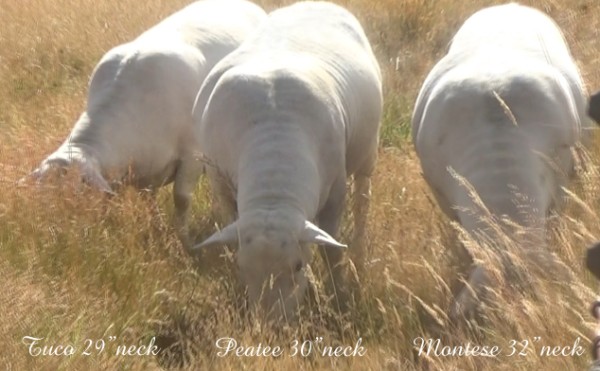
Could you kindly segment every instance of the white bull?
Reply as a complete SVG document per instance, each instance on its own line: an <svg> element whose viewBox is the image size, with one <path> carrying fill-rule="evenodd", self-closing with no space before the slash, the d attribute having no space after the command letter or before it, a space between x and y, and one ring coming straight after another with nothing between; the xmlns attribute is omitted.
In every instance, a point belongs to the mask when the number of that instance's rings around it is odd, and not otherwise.
<svg viewBox="0 0 600 371"><path fill-rule="evenodd" d="M256 34L214 68L201 89L194 110L200 147L208 162L207 171L213 191L228 209L232 222L193 249L199 249L226 243L238 247L237 259L242 281L248 287L249 301L263 309L268 319L293 318L307 287L306 267L312 254L307 244L323 244L322 252L332 269L333 285L342 279L343 244L335 240L343 213L347 178L353 174L355 183L355 237L359 240L364 231L370 190L370 178L376 162L379 125L382 107L382 93L380 70L361 25L353 15L343 8L327 2L303 2L272 12ZM181 193L181 214L184 220L190 192L195 183L191 183L187 192Z"/></svg>
<svg viewBox="0 0 600 371"><path fill-rule="evenodd" d="M178 165L181 157L193 150L189 139L192 135L193 118L191 114L195 97L203 81L212 67L241 43L267 15L260 7L244 0L203 0L191 4L160 22L132 41L114 48L104 55L95 69L90 80L87 108L76 123L69 136L57 151L48 156L32 174L33 178L41 180L51 168L78 165L84 181L106 192L111 192L109 181L128 181L140 188L157 188L179 178Z"/></svg>
<svg viewBox="0 0 600 371"><path fill-rule="evenodd" d="M492 216L497 220L507 217L528 231L521 240L525 253L543 249L545 242L546 216L559 200L561 187L566 185L574 167L573 151L578 142L588 137L590 126L585 114L585 91L579 72L559 28L548 16L537 10L516 4L509 4L483 9L470 17L454 37L447 55L437 63L426 79L417 100L412 119L412 136L425 178L444 212L462 225L465 230L476 235L491 233L482 217L484 213L463 183L464 179L470 184ZM476 301L468 287L456 297L450 313L454 317L473 311ZM478 265L471 275L468 284L479 294L487 284L486 271Z"/></svg>

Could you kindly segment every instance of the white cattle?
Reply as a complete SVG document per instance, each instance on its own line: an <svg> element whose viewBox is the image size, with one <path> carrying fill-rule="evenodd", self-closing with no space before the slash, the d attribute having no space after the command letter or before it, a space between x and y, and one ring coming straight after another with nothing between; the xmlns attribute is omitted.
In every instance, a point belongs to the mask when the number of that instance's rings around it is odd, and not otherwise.
<svg viewBox="0 0 600 371"><path fill-rule="evenodd" d="M207 171L214 192L222 204L227 205L233 222L196 246L194 250L227 243L238 247L237 259L242 281L247 286L250 302L260 307L268 320L293 317L307 287L306 266L312 253L306 244L322 244L321 251L332 269L332 285L342 280L342 261L344 245L335 240L343 211L347 178L353 174L355 183L355 237L361 239L365 226L371 175L376 161L379 125L382 107L382 91L380 70L364 32L356 18L342 7L326 2L301 2L272 12L254 36L216 66L203 84L195 103L196 133L208 162Z"/></svg>
<svg viewBox="0 0 600 371"><path fill-rule="evenodd" d="M156 188L175 180L176 186L179 181L178 165L181 157L192 150L189 139L192 135L192 110L195 97L207 74L216 63L233 50L266 18L266 14L259 6L244 0L204 0L193 3L173 14L128 43L115 47L104 56L94 70L90 82L87 109L79 118L66 141L32 173L32 177L39 180L52 168L78 165L85 181L106 192L112 192L108 179L118 181L125 180L140 188Z"/></svg>
<svg viewBox="0 0 600 371"><path fill-rule="evenodd" d="M413 114L412 135L424 176L444 212L462 225L465 230L475 235L492 236L489 226L481 219L485 212L477 204L464 181L469 183L489 212L497 220L507 217L527 231L520 241L524 253L544 251L546 216L559 200L561 187L566 185L574 167L573 151L578 142L588 137L590 124L585 115L585 91L579 72L559 28L548 16L537 10L516 4L508 4L484 9L471 16L454 37L448 52L429 74L419 94ZM453 317L471 312L477 304L471 290L465 288L456 298L451 309ZM477 266L469 278L469 285L479 294L486 285L488 278L482 266Z"/></svg>

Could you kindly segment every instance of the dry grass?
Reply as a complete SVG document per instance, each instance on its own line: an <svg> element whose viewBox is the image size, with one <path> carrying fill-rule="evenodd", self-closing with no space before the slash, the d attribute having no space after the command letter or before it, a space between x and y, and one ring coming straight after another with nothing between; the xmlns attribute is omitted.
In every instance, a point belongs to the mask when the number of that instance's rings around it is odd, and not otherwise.
<svg viewBox="0 0 600 371"><path fill-rule="evenodd" d="M85 105L88 76L97 60L111 47L132 38L188 1L99 1L32 0L0 2L0 240L0 275L5 286L0 291L0 362L10 370L39 369L119 369L146 370L179 365L187 369L321 369L408 370L428 367L435 370L581 370L589 361L591 319L587 311L598 284L583 270L582 257L586 245L600 235L598 183L598 150L591 153L592 164L574 185L564 213L552 221L551 247L576 277L570 281L558 281L554 273L531 269L530 265L515 262L521 273L529 271L536 292L510 290L500 281L482 330L476 335L459 334L447 328L444 314L465 264L458 240L472 247L441 215L420 174L420 167L408 138L411 109L421 83L429 69L444 52L452 34L473 10L498 1L429 0L352 0L342 1L363 21L385 73L386 100L382 146L373 189L372 212L369 219L370 265L359 292L361 296L348 316L340 319L321 292L299 328L273 333L249 322L238 308L234 272L226 258L210 258L197 266L180 248L169 222L172 211L169 188L161 191L156 204L131 189L111 200L76 184L76 173L54 186L15 188L14 183L61 143ZM595 0L531 0L524 2L548 11L563 27L589 87L600 87L600 4ZM412 344L417 336L431 337L439 331L456 342L501 346L503 355L496 358L472 357L415 357ZM352 345L360 338L368 353L362 357L290 357L290 342L322 336L325 344ZM285 354L278 358L217 356L214 341L221 337L233 337L247 345L267 344L284 346ZM174 344L170 360L149 356L114 356L117 344L146 344L154 335L161 344ZM72 357L28 355L23 336L41 337L45 345L74 344L78 353ZM206 185L198 188L194 219L203 235L213 230ZM545 357L537 355L542 345L570 345L579 337L586 352L583 356ZM529 355L508 357L510 341L538 337L543 340L530 344ZM108 341L109 335L118 337L101 354L83 355L87 339ZM291 1L264 0L268 10ZM509 243L507 251L516 258L519 249ZM492 268L494 257L481 257Z"/></svg>

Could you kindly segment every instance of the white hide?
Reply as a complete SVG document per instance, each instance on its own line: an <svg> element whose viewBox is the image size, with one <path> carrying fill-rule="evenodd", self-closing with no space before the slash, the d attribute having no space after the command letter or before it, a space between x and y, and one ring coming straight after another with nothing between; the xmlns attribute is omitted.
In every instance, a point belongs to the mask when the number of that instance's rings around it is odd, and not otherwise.
<svg viewBox="0 0 600 371"><path fill-rule="evenodd" d="M364 32L356 18L342 7L326 2L301 2L273 12L254 35L216 66L202 87L195 104L196 134L209 164L207 170L213 190L223 205L229 205L229 216L235 221L195 248L227 243L238 247L238 262L242 280L248 287L250 301L266 310L272 319L281 315L292 318L305 292L307 281L304 268L312 255L306 244L315 243L327 246L323 250L332 268L334 281L341 281L342 244L335 240L344 206L347 178L353 174L357 188L356 205L356 233L362 234L368 206L369 178L375 165L382 103L380 70Z"/></svg>
<svg viewBox="0 0 600 371"><path fill-rule="evenodd" d="M577 143L589 135L590 124L585 115L585 91L579 72L558 26L547 16L538 10L515 4L485 8L470 17L454 37L448 52L436 65L427 77L418 97L413 115L412 136L425 178L445 213L459 222L467 232L485 232L486 226L481 219L482 213L458 178L462 178L470 183L492 215L498 218L506 216L530 231L522 240L524 249L543 249L547 214L560 199L560 187L566 185L574 167L573 151ZM477 268L469 282L477 292L485 279L481 268Z"/></svg>
<svg viewBox="0 0 600 371"><path fill-rule="evenodd" d="M192 150L192 110L195 97L208 72L221 59L236 48L267 15L260 7L244 0L205 0L195 2L168 17L130 42L113 48L100 60L91 77L86 111L80 116L69 136L56 152L50 155L32 175L39 180L52 167L65 167L71 164L78 164L85 181L105 191L110 192L109 180L130 182L140 188L152 188L159 187L176 179L179 159Z"/></svg>

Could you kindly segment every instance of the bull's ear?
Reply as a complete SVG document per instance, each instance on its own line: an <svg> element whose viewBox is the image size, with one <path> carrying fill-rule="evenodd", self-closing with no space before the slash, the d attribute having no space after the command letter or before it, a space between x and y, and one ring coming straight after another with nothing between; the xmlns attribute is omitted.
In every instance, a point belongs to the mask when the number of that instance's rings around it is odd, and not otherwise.
<svg viewBox="0 0 600 371"><path fill-rule="evenodd" d="M598 92L591 96L589 100L588 109L588 113L589 117L593 119L596 123L600 124L600 91L598 91Z"/></svg>
<svg viewBox="0 0 600 371"><path fill-rule="evenodd" d="M239 238L237 225L236 221L221 230L216 232L207 239L201 243L194 246L191 249L192 252L197 252L204 248L216 246L224 244L228 244L236 246L238 245Z"/></svg>
<svg viewBox="0 0 600 371"><path fill-rule="evenodd" d="M301 243L313 243L332 247L341 248L347 248L347 245L341 243L336 240L326 232L322 230L318 227L309 221L305 221L304 229L302 231L299 239Z"/></svg>

